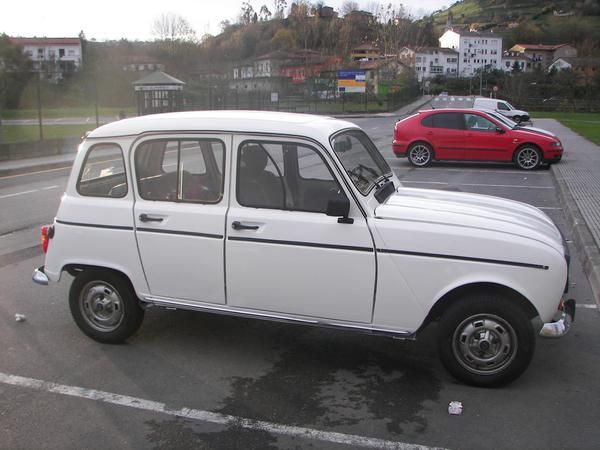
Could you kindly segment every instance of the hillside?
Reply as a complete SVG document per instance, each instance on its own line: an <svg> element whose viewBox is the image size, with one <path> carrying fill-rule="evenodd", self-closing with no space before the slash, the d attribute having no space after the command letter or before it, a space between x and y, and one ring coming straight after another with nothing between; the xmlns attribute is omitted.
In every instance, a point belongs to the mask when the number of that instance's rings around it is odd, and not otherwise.
<svg viewBox="0 0 600 450"><path fill-rule="evenodd" d="M442 35L450 13L452 25L456 28L474 28L480 31L493 31L502 34L505 40L505 49L518 42L554 44L553 43L573 43L579 50L581 55L600 55L600 1L596 0L575 1L571 0L560 1L510 0L463 0L455 3L447 9L434 13L430 19L438 35Z"/></svg>

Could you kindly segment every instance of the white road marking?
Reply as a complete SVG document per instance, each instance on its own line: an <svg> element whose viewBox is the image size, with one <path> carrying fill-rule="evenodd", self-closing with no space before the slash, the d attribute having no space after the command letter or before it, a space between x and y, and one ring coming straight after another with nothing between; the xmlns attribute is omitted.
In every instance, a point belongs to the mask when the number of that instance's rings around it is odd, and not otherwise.
<svg viewBox="0 0 600 450"><path fill-rule="evenodd" d="M411 181L402 179L400 180L402 183L425 184L437 184L462 186L483 187L491 187L514 188L539 189L556 189L551 186L536 186L514 185L491 184L469 183L455 183L441 182L419 181Z"/></svg>
<svg viewBox="0 0 600 450"><path fill-rule="evenodd" d="M284 425L271 422L254 420L241 417L188 408L174 409L167 408L166 404L145 399L75 386L64 385L37 379L12 375L0 372L0 383L68 396L86 399L158 413L216 424L236 426L252 430L266 431L270 433L301 438L307 438L327 442L376 449L425 450L433 449L431 447L335 432L329 432L308 428Z"/></svg>
<svg viewBox="0 0 600 450"><path fill-rule="evenodd" d="M564 208L558 207L546 207L536 206L536 208L543 210L561 210Z"/></svg>
<svg viewBox="0 0 600 450"><path fill-rule="evenodd" d="M25 191L9 194L1 195L0 198L1 199L19 196L28 194L33 193L55 189L59 187L58 185L54 185L48 187L32 190Z"/></svg>
<svg viewBox="0 0 600 450"><path fill-rule="evenodd" d="M582 304L578 303L576 306L577 309L581 308L588 309L598 309L598 306L595 304Z"/></svg>
<svg viewBox="0 0 600 450"><path fill-rule="evenodd" d="M36 192L38 192L37 188L36 190L32 190L24 191L16 193L8 194L0 196L0 199L8 198L18 196Z"/></svg>
<svg viewBox="0 0 600 450"><path fill-rule="evenodd" d="M19 174L1 177L0 176L0 180L3 180L15 178L26 176L35 175L44 173L48 173L63 170L69 170L73 167L71 166L65 166L67 167L62 167L58 168L43 170L34 172L30 172Z"/></svg>

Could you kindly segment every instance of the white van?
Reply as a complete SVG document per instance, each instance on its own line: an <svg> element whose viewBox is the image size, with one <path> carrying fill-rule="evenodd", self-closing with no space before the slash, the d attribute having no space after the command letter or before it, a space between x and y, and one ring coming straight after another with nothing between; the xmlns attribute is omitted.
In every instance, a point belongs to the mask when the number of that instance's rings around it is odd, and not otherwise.
<svg viewBox="0 0 600 450"><path fill-rule="evenodd" d="M525 111L515 109L511 104L503 100L481 97L475 97L473 107L475 109L493 110L511 119L517 123L526 122L530 120L529 114Z"/></svg>

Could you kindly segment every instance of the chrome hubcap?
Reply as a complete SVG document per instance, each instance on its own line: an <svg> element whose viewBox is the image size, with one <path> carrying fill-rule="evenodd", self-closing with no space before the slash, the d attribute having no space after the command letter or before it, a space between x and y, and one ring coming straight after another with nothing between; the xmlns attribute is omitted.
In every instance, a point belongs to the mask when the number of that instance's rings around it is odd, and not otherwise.
<svg viewBox="0 0 600 450"><path fill-rule="evenodd" d="M429 161L431 156L429 148L423 145L417 145L411 148L410 155L411 160L414 164L419 166L427 164Z"/></svg>
<svg viewBox="0 0 600 450"><path fill-rule="evenodd" d="M520 151L518 155L518 162L521 167L528 169L535 167L538 164L539 158L538 152L533 149L527 148Z"/></svg>
<svg viewBox="0 0 600 450"><path fill-rule="evenodd" d="M80 307L83 317L90 326L98 331L107 332L115 330L121 323L123 319L123 306L122 299L114 288L110 284L98 281L94 281L85 286L80 297Z"/></svg>
<svg viewBox="0 0 600 450"><path fill-rule="evenodd" d="M469 371L478 374L490 375L500 371L510 364L516 355L517 347L517 339L515 331L506 321L496 315L479 314L468 318L457 327L453 337L453 352L459 363Z"/></svg>

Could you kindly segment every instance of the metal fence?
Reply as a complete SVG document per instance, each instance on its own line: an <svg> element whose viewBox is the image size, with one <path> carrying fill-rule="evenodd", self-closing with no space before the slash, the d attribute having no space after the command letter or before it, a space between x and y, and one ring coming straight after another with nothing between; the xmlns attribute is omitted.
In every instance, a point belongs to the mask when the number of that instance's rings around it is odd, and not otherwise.
<svg viewBox="0 0 600 450"><path fill-rule="evenodd" d="M222 109L280 111L305 113L328 114L391 112L412 101L418 96L418 92L410 90L390 93L385 95L363 94L343 94L331 92L320 92L312 94L283 94L261 91L238 92L233 90L190 90L185 93L185 102L184 109L189 110L218 110Z"/></svg>

